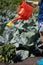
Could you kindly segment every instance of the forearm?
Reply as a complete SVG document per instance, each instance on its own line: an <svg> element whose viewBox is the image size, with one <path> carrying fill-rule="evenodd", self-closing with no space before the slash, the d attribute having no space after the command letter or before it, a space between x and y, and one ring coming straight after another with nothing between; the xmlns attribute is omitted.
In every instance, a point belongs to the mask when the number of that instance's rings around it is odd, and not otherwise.
<svg viewBox="0 0 43 65"><path fill-rule="evenodd" d="M28 4L34 5L38 5L38 0L37 2L31 1L27 1Z"/></svg>
<svg viewBox="0 0 43 65"><path fill-rule="evenodd" d="M38 2L32 2L32 4L37 5L38 5Z"/></svg>

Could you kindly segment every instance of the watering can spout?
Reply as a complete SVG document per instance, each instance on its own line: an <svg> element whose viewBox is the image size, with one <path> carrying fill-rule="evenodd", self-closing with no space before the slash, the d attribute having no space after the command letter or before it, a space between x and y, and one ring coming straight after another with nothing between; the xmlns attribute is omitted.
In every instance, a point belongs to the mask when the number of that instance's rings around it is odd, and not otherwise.
<svg viewBox="0 0 43 65"><path fill-rule="evenodd" d="M9 26L9 28L12 24L14 22L23 18L21 16L17 16L17 17L13 19L9 22L8 21L7 26Z"/></svg>

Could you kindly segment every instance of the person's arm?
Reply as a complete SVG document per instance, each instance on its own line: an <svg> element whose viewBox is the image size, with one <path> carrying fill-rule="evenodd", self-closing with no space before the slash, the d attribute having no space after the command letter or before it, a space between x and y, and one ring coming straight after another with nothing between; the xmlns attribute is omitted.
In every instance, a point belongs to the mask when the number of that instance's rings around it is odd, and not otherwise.
<svg viewBox="0 0 43 65"><path fill-rule="evenodd" d="M31 1L27 1L25 2L31 5L38 5L38 0L37 2Z"/></svg>
<svg viewBox="0 0 43 65"><path fill-rule="evenodd" d="M38 2L31 2L35 5L38 5Z"/></svg>

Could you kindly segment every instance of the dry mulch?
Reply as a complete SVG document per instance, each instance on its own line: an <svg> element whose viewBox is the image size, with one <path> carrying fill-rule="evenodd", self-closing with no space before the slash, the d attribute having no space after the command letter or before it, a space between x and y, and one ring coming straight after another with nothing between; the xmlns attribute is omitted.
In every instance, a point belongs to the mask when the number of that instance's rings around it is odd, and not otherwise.
<svg viewBox="0 0 43 65"><path fill-rule="evenodd" d="M9 63L11 64L5 63L1 63L0 61L0 65L34 65L37 60L43 58L43 57L38 57L30 58L29 56L29 58L21 62L18 62L13 64Z"/></svg>

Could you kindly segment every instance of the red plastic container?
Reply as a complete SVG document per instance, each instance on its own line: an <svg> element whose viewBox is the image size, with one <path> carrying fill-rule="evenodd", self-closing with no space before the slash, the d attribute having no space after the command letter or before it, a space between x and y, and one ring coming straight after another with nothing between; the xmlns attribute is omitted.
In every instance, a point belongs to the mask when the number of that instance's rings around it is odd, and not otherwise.
<svg viewBox="0 0 43 65"><path fill-rule="evenodd" d="M31 15L33 11L33 7L25 2L21 2L18 7L17 12L18 16L10 21L11 22L13 23L14 22L17 20L21 20L19 19L25 20L29 19L29 18ZM8 22L8 24L9 24L9 23Z"/></svg>
<svg viewBox="0 0 43 65"><path fill-rule="evenodd" d="M23 20L25 20L29 19L29 18L31 15L33 11L33 7L25 2L21 2L19 5L17 12L19 16L21 16Z"/></svg>
<svg viewBox="0 0 43 65"><path fill-rule="evenodd" d="M22 20L26 20L29 19L29 18L31 15L33 11L33 7L25 2L21 2L18 7L17 12L18 16L16 18L12 19L12 22L16 22L15 21L20 19Z"/></svg>

